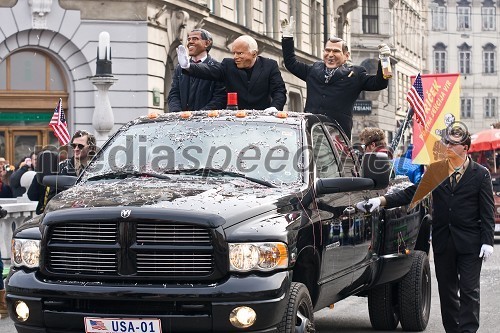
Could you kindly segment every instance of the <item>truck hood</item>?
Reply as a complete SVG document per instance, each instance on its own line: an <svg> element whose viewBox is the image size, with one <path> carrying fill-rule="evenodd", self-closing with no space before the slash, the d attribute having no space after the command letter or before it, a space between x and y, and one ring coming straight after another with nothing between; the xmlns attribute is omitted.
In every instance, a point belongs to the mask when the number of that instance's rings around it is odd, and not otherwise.
<svg viewBox="0 0 500 333"><path fill-rule="evenodd" d="M233 224L270 211L275 211L297 200L297 190L291 190L287 187L271 188L242 179L225 177L208 178L198 177L186 177L170 180L164 180L145 177L147 178L132 178L120 180L105 180L80 183L52 198L46 208L45 213L70 208L83 208L94 209L100 207L151 207L178 210L216 214L227 220L225 227Z"/></svg>

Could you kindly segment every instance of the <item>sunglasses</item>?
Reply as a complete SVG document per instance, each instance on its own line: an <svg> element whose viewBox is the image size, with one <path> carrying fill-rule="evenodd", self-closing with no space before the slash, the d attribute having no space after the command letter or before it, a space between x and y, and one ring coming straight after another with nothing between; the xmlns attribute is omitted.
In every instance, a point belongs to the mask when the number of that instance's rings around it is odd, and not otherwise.
<svg viewBox="0 0 500 333"><path fill-rule="evenodd" d="M461 142L446 140L448 139L443 139L442 141L444 145L450 145L454 146L461 145L463 144Z"/></svg>
<svg viewBox="0 0 500 333"><path fill-rule="evenodd" d="M86 145L80 144L78 144L72 143L71 146L74 149L79 148L77 149L81 150L86 147Z"/></svg>

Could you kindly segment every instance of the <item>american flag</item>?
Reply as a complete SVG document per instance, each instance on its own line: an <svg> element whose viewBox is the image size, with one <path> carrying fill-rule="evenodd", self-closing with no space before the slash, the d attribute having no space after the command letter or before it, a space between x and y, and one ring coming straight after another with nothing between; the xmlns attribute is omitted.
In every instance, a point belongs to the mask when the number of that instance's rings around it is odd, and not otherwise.
<svg viewBox="0 0 500 333"><path fill-rule="evenodd" d="M416 121L425 129L425 118L424 99L422 82L421 77L419 72L412 86L407 95L407 100L410 104L414 112Z"/></svg>
<svg viewBox="0 0 500 333"><path fill-rule="evenodd" d="M67 145L71 139L69 134L65 117L64 112L62 108L62 99L60 98L58 103L54 111L54 113L49 125L53 130L55 135L58 139L61 145Z"/></svg>
<svg viewBox="0 0 500 333"><path fill-rule="evenodd" d="M106 326L105 326L104 322L103 322L99 320L89 320L90 325L93 330L107 330Z"/></svg>

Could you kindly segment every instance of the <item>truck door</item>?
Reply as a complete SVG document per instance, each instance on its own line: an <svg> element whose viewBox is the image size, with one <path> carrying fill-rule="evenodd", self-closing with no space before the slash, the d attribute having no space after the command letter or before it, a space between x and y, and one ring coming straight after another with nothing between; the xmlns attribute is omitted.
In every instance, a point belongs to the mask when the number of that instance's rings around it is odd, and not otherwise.
<svg viewBox="0 0 500 333"><path fill-rule="evenodd" d="M350 285L352 278L352 273L351 269L353 261L354 249L352 242L350 229L352 228L352 221L345 216L344 210L349 204L349 196L345 193L334 193L317 196L315 200L321 229L319 237L321 238L321 251L322 256L319 283L323 285L324 292L333 295L339 292L332 284L333 280L336 281L335 285L344 287ZM313 157L315 161L315 178L337 178L342 176L340 161L340 157L332 146L332 142L328 138L328 133L319 125L312 128L313 152Z"/></svg>
<svg viewBox="0 0 500 333"><path fill-rule="evenodd" d="M367 274L371 273L367 270L372 258L372 242L373 218L355 209L355 204L364 199L364 196L372 197L376 195L367 191L356 191L343 193L344 202L338 202L344 210L342 217L345 221L344 224L348 225L348 232L347 240L352 247L352 252L350 268L353 274L353 280L355 284L351 287L356 288L361 284L365 283L368 278ZM333 142L334 149L340 158L340 162L342 173L344 177L359 177L360 169L359 164L355 160L356 156L354 155L350 145L334 126L325 126Z"/></svg>

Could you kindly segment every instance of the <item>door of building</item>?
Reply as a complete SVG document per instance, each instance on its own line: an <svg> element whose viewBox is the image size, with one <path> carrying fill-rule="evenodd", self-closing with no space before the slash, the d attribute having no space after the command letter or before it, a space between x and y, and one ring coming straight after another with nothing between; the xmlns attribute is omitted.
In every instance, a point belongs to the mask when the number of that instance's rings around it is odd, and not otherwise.
<svg viewBox="0 0 500 333"><path fill-rule="evenodd" d="M52 130L47 126L45 129L43 126L2 126L0 116L0 157L5 157L6 160L17 167L20 162L24 160L25 157L30 156L32 152L39 152L44 147L51 145L57 148L58 144L57 140L53 134Z"/></svg>
<svg viewBox="0 0 500 333"><path fill-rule="evenodd" d="M37 49L22 49L12 53L0 62L0 157L3 157L16 167L24 158L34 152L38 152L43 147L50 145L60 147L49 125L59 98L61 98L67 121L72 115L67 110L68 101L67 82L61 67L54 56Z"/></svg>

